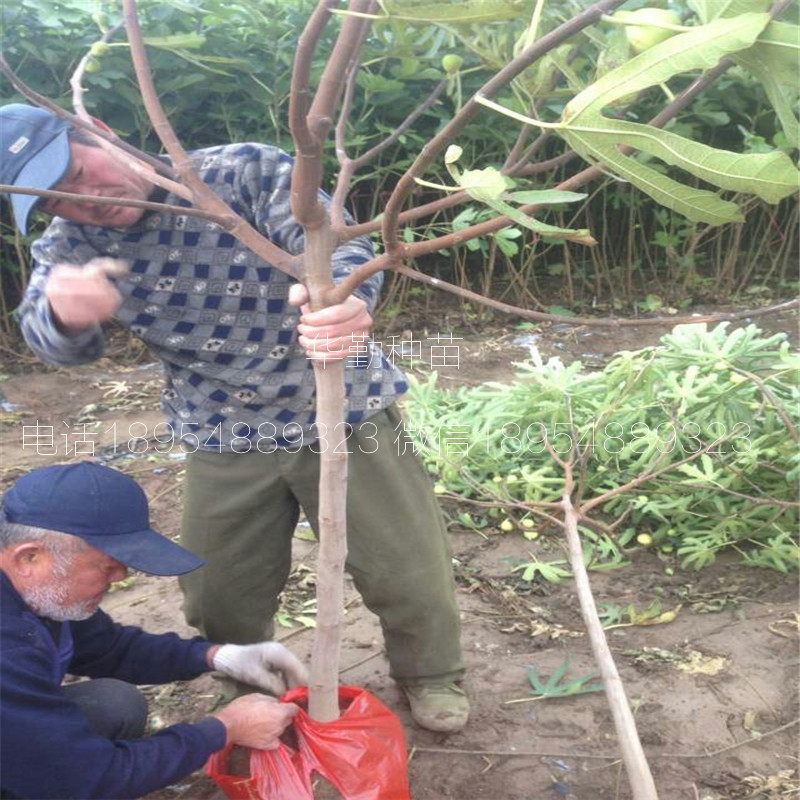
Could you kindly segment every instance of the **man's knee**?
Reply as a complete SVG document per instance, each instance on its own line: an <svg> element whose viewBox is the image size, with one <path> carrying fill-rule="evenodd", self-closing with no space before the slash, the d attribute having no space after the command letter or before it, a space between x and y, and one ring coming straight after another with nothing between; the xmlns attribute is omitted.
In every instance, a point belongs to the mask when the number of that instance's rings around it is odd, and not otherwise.
<svg viewBox="0 0 800 800"><path fill-rule="evenodd" d="M145 697L135 685L111 678L101 678L67 685L61 687L62 694L78 705L95 733L113 740L141 738L145 732L148 713L148 706Z"/></svg>

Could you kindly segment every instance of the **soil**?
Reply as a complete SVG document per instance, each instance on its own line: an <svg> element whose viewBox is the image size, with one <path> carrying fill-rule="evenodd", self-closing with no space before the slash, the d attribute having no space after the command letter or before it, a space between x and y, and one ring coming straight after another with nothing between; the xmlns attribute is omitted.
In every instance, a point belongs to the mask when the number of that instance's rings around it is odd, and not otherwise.
<svg viewBox="0 0 800 800"><path fill-rule="evenodd" d="M614 800L630 797L609 710L603 693L515 703L531 695L526 670L532 665L539 676L549 676L569 657L568 679L591 675L595 669L572 583L522 582L510 566L533 553L549 559L560 557L561 545L555 532L530 543L518 534L484 529L483 534L451 528L472 713L468 726L457 735L442 736L417 728L388 673L379 625L348 581L341 682L367 688L400 717L406 729L412 797L418 800L544 800L551 798ZM665 611L681 606L672 623L611 629L608 635L662 799L667 800L798 797L796 687L798 654L797 576L742 567L729 557L698 573L682 571L666 556L641 547L629 553L633 564L620 570L590 573L596 601L643 609L657 598ZM161 372L156 364L124 366L106 359L70 370L39 368L24 374L6 375L0 385L0 491L30 468L97 455L136 478L150 496L153 526L172 537L178 533L184 463L177 448L149 440L161 419L156 402ZM624 332L545 326L534 329L465 329L458 334L459 364L440 368L440 381L453 386L512 378L514 361L523 361L530 335L543 353L600 364L613 352L653 344L663 331L640 329ZM103 607L117 620L157 632L195 633L183 623L177 580L137 574L107 597ZM303 625L312 599L316 546L301 523L295 549L295 569L286 591L279 637L304 659L309 655L314 630ZM150 728L200 719L222 701L215 679L206 675L197 681L145 688L151 703ZM224 796L201 772L148 797L218 800ZM392 323L399 338L405 324L424 342L423 326L412 317ZM786 315L769 325L790 330L795 320Z"/></svg>

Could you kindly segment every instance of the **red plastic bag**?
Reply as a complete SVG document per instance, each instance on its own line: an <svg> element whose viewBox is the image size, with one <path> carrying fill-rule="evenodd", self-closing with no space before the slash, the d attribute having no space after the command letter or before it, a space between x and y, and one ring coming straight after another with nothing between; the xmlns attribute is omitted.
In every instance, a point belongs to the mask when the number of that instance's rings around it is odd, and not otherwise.
<svg viewBox="0 0 800 800"><path fill-rule="evenodd" d="M229 748L212 755L206 766L206 772L232 800L313 800L312 773L317 772L335 786L345 800L410 800L406 768L406 750L404 732L399 718L368 692L357 687L341 686L339 690L339 703L343 710L340 718L332 722L322 723L312 720L304 709L307 704L308 690L304 687L291 690L281 698L281 702L294 702L302 707L293 721L297 742L296 749L282 742L278 749L268 751L252 750L250 756L250 777L229 775L227 771Z"/></svg>

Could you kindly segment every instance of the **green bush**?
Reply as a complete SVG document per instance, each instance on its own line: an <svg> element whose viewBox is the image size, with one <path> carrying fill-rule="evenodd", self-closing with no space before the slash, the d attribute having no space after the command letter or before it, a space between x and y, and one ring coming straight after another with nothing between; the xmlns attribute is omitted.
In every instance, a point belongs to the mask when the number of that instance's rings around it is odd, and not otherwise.
<svg viewBox="0 0 800 800"><path fill-rule="evenodd" d="M527 529L537 509L552 514L554 509L536 504L559 502L564 486L563 471L548 451L548 444L562 459L575 461L579 476L573 500L580 507L622 486L625 490L608 497L589 513L623 546L645 532L655 544L675 549L684 566L698 569L712 563L720 550L736 549L746 563L785 571L798 564L796 487L800 472L797 431L800 426L800 358L790 350L784 333L766 337L753 325L728 332L726 322L709 331L704 324L678 326L662 338L660 347L619 353L601 372L585 372L578 361L566 367L559 359L521 364L517 381L509 385L490 383L449 393L437 388L435 372L426 383L414 383L408 408L411 433L429 469L438 476L439 488L467 498L494 501Z"/></svg>

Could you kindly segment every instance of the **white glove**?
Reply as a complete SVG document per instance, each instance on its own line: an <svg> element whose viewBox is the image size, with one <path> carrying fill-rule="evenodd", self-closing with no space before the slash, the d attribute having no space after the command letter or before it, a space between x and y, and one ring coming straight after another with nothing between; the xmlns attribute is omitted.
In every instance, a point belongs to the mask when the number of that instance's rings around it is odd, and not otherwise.
<svg viewBox="0 0 800 800"><path fill-rule="evenodd" d="M308 680L307 670L294 654L277 642L270 641L249 645L239 645L227 644L220 647L213 656L213 664L214 668L237 680L263 689L277 696L281 695L289 688L300 685L306 685Z"/></svg>

